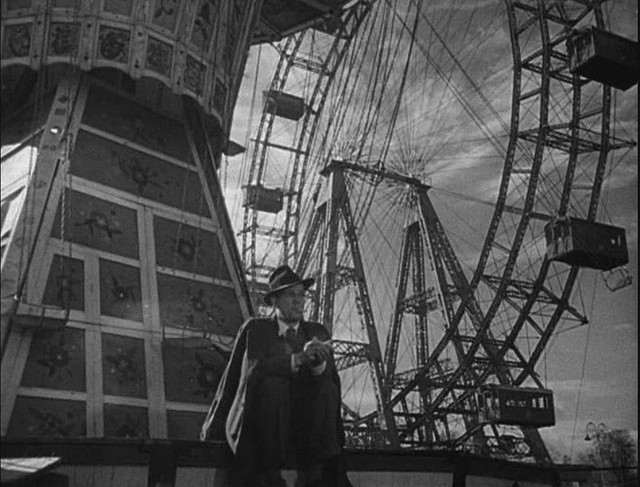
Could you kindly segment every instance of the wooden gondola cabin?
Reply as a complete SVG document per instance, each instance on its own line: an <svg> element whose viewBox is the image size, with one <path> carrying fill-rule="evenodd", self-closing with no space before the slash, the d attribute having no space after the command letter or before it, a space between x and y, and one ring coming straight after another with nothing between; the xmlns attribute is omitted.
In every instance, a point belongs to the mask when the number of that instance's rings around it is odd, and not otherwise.
<svg viewBox="0 0 640 487"><path fill-rule="evenodd" d="M267 188L260 185L251 185L246 187L246 195L245 204L255 210L270 213L277 213L281 211L283 207L283 193L281 189L277 188Z"/></svg>
<svg viewBox="0 0 640 487"><path fill-rule="evenodd" d="M520 426L546 427L555 425L555 415L552 391L546 389L517 387L502 385L490 384L484 386L478 394L479 418L480 423L491 423Z"/></svg>
<svg viewBox="0 0 640 487"><path fill-rule="evenodd" d="M304 99L281 91L270 90L263 92L263 99L266 111L280 117L292 120L299 120L304 114L306 110L306 105Z"/></svg>
<svg viewBox="0 0 640 487"><path fill-rule="evenodd" d="M569 55L571 72L592 80L617 88L625 90L639 82L639 68L638 64L639 48L638 43L612 33L604 31L592 26L574 32L567 41L567 50Z"/></svg>
<svg viewBox="0 0 640 487"><path fill-rule="evenodd" d="M626 241L625 230L622 228L572 217L564 217L548 223L545 227L545 235L548 259L563 262L570 265L574 265L602 270L610 270L628 263L629 259Z"/></svg>

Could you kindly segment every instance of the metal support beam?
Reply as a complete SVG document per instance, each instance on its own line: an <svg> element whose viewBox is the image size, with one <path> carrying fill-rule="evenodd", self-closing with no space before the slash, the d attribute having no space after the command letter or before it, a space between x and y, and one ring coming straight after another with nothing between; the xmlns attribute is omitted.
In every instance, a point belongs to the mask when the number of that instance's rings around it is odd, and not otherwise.
<svg viewBox="0 0 640 487"><path fill-rule="evenodd" d="M339 276L338 259L338 240L340 232L340 221L342 221L353 267L353 276L357 288L359 301L368 341L368 359L374 385L380 423L384 425L389 445L393 448L399 448L398 432L392 410L383 398L384 384L384 370L381 352L366 280L359 244L344 178L343 168L334 165L325 175L329 177L330 196L327 202L325 231L326 239L323 246L320 306L320 320L331 332L332 328L335 290Z"/></svg>

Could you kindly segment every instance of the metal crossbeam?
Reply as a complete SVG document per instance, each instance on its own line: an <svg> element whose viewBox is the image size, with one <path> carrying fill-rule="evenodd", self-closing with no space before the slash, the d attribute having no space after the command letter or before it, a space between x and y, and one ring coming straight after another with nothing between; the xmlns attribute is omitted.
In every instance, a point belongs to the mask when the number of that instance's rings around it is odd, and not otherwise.
<svg viewBox="0 0 640 487"><path fill-rule="evenodd" d="M418 385L419 387L425 384L429 384L435 381L441 380L449 376L450 372L453 368L449 362L439 362L437 366L434 365L431 369L430 374ZM409 370L393 375L392 386L395 388L399 388L403 387L416 376L418 372L422 370L421 367Z"/></svg>
<svg viewBox="0 0 640 487"><path fill-rule="evenodd" d="M368 362L369 358L369 345L365 343L339 340L333 340L332 343L337 371L342 371L355 366Z"/></svg>
<svg viewBox="0 0 640 487"><path fill-rule="evenodd" d="M246 269L248 273L249 272L257 278L267 278L275 269L275 267L262 264L257 264Z"/></svg>
<svg viewBox="0 0 640 487"><path fill-rule="evenodd" d="M503 357L500 361L501 366L506 366L510 368L514 368L523 369L527 367L526 362L505 359ZM473 359L473 364L481 366L485 368L493 367L495 361L488 357L483 357L475 356Z"/></svg>
<svg viewBox="0 0 640 487"><path fill-rule="evenodd" d="M523 300L525 301L529 299L534 291L535 283L531 281L526 281L514 279L509 279L507 282L507 288L505 292L505 297L510 298L509 302L513 305L513 299ZM588 319L576 309L570 305L544 286L542 286L536 297L537 302L555 304L571 314L581 323L587 323ZM483 280L489 284L495 290L504 279L498 276L483 275ZM515 307L520 311L521 307ZM536 324L536 328L540 331Z"/></svg>
<svg viewBox="0 0 640 487"><path fill-rule="evenodd" d="M280 240L289 236L291 232L285 232L287 231L281 228L265 225L255 225L255 231L257 235L268 237L272 239Z"/></svg>
<svg viewBox="0 0 640 487"><path fill-rule="evenodd" d="M426 190L430 189L430 186L425 184L417 178L381 168L376 164L363 165L341 160L333 160L321 170L320 174L325 175L329 174L331 171L338 167L351 171L364 174L368 174L382 180L388 180L406 184L418 189Z"/></svg>
<svg viewBox="0 0 640 487"><path fill-rule="evenodd" d="M582 127L579 132L585 135L577 138L577 147L573 149L574 139L571 133L570 128L564 125L557 125L546 128L545 141L547 146L569 153L576 149L578 153L601 152L604 148L602 141L602 134ZM636 145L634 141L627 141L610 136L606 143L606 147L611 150L626 148L630 148ZM520 132L517 137L532 143L536 143L538 139L538 128Z"/></svg>
<svg viewBox="0 0 640 487"><path fill-rule="evenodd" d="M307 151L301 151L295 147L291 147L271 142L254 139L251 139L252 142L277 149L283 150L294 153L298 154L307 155Z"/></svg>
<svg viewBox="0 0 640 487"><path fill-rule="evenodd" d="M433 286L425 291L411 295L402 300L402 305L405 312L419 315L423 315L430 311L438 310L438 300ZM451 291L452 295L455 291L455 290Z"/></svg>
<svg viewBox="0 0 640 487"><path fill-rule="evenodd" d="M319 75L328 75L323 63L304 57L299 56L293 59L292 64L294 66Z"/></svg>

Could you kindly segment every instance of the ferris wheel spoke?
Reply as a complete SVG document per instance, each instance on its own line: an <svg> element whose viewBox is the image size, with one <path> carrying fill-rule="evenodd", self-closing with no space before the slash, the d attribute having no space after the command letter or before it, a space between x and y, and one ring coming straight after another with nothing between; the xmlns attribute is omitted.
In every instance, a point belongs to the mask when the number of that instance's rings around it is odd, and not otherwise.
<svg viewBox="0 0 640 487"><path fill-rule="evenodd" d="M478 448L513 456L522 455L546 462L549 456L535 427L527 424L509 426L483 423L479 415L478 390L488 384L545 391L545 384L535 372L537 363L561 323L586 324L586 315L570 302L579 269L556 264L547 254L547 230L561 217L573 215L588 221L595 219L608 153L633 147L635 142L611 134L610 89L570 73L567 42L576 26L587 22L604 23L598 2L567 2L550 5L538 0L506 1L506 17L484 5L466 9L440 8L415 0L401 8L393 2L360 2L340 15L339 35L309 32L282 44L282 55L270 89L304 103L299 121L285 121L264 114L258 134L250 184L280 190L283 210L257 226L257 209L246 208L243 247L252 267L262 263L255 253L268 248L271 257L296 264L300 273L313 275L319 283L311 293L309 316L333 328L336 358L345 381L344 415L353 444ZM465 207L433 204L430 191L466 187L470 188ZM473 180L488 165L503 165L499 182ZM501 34L509 34L512 42L500 52L492 52ZM502 436L514 438L519 447L507 451ZM258 245L259 233L270 233L270 243ZM488 204L494 209L490 216L473 202ZM339 172L342 187L334 187ZM484 184L494 197L481 192ZM510 46L512 63L505 62Z"/></svg>

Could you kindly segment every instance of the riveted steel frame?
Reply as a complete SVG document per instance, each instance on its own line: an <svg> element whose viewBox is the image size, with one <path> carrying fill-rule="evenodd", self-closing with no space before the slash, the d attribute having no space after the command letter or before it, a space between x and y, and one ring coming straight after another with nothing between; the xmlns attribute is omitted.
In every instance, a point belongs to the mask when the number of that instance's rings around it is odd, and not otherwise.
<svg viewBox="0 0 640 487"><path fill-rule="evenodd" d="M271 91L286 91L290 72L293 67L303 69L318 76L311 97L305 102L308 107L299 123L298 136L294 147L289 148L294 155L289 183L283 182L286 215L282 227L279 231L281 246L281 260L286 263L297 263L299 248L300 212L304 182L309 161L309 152L314 140L320 115L336 71L340 65L343 57L359 27L371 8L370 2L359 1L343 14L340 27L334 35L334 41L321 63L310 63L300 51L303 44L313 33L313 29L308 29L287 38L280 48L281 55L270 87ZM269 148L274 144L270 142L276 115L264 109L258 130L247 184L260 184L264 180ZM246 271L250 282L256 283L261 276L259 271L262 263L258 262L257 247L258 210L246 205L244 213L242 236L242 256Z"/></svg>
<svg viewBox="0 0 640 487"><path fill-rule="evenodd" d="M635 144L611 137L610 89L601 85L600 106L586 110L581 107L582 91L590 82L568 72L568 58L561 47L576 24L591 14L600 29L604 26L600 2L577 0L549 3L542 0L505 1L509 23L514 70L511 98L511 123L498 196L476 269L469 281L463 273L453 252L449 255L444 230L427 203L423 215L431 215L426 243L438 256L436 268L448 320L444 336L425 356L418 369L397 382L400 388L390 386L395 380L393 360L398 348L396 329L406 291L409 254L415 252L407 238L404 244L401 276L394 318L386 349L385 386L393 395L384 395L386 410L407 418L402 433L407 439L415 430L419 438L425 438L423 427L435 429L435 423L446 424L447 414L463 415L467 433L455 439L447 433L441 444L459 446L476 432L474 396L476 388L486 382L496 381L517 386L529 381L544 387L533 370L561 319L576 319L584 324L587 320L569 304L569 299L579 270L575 266L554 279L563 281L553 289L546 284L551 277L552 264L544 258L537 262L535 278L520 279L518 258L526 256L525 235L533 230L535 220L567 214L571 209L572 195L581 183L576 183L576 169L587 164L586 155L597 154L590 190L587 219L594 221L608 155L613 150ZM559 201L556 206L538 209L536 198L541 190L545 157L553 150L568 153ZM550 462L549 455L536 429L522 426L523 443L527 449L525 453L541 463ZM302 135L296 152L296 165L301 160L300 180L290 188L291 195L302 185L313 138L312 129ZM413 414L406 403L408 394L421 388L429 380L432 393L422 415ZM494 322L504 307L518 314L509 324L509 331L498 340L492 337ZM445 350L453 346L459 359L455 370L441 372L441 380L432 380ZM558 123L550 123L550 103L559 104L559 98L571 104L571 113ZM527 355L518 348L518 340L526 327L535 331L537 342ZM521 119L521 105L526 102L538 107L535 116L529 113L526 126ZM523 196L516 205L509 200L514 188L521 189ZM581 122L599 116L599 132ZM542 303L551 311L536 315L531 312ZM538 46L532 46L530 30L536 30ZM370 416L358 419L362 425L372 423ZM290 214L298 226L299 209ZM496 255L498 248L507 255L500 260ZM420 278L414 267L414 287ZM298 190L296 197L298 209L302 195ZM454 284L448 285L445 269ZM303 248L301 263L308 259ZM487 305L479 306L480 295ZM492 425L497 440L499 431ZM524 76L530 81L525 89ZM532 78L538 84L531 89Z"/></svg>
<svg viewBox="0 0 640 487"><path fill-rule="evenodd" d="M338 165L334 165L329 176L331 189L326 232L328 236L326 246L323 255L322 294L321 303L321 321L330 331L333 314L335 282L336 278L335 265L337 258L337 241L340 228L340 216L344 225L344 232L355 270L355 282L358 292L360 307L368 340L368 359L372 376L380 419L385 421L387 438L391 447L398 448L399 443L395 420L391 408L383 398L384 384L384 365L368 289L365 272L347 189L344 180L343 168Z"/></svg>
<svg viewBox="0 0 640 487"><path fill-rule="evenodd" d="M468 303L473 301L473 294L484 277L479 274L485 269L506 206L507 193L515 164L514 157L519 139L526 140L519 128L519 106L522 69L528 69L541 75L539 88L525 95L539 97L540 109L537 128L532 162L527 183L527 193L521 219L514 236L503 274L494 281L494 297L472 344L467 350L467 355L435 400L427 416L438 417L438 411L447 394L472 365L477 351L490 331L490 325L500 304L508 298L510 284L525 232L528 228L544 151L555 147L555 140L549 136L548 117L551 78L570 85L572 109L571 118L567 125L570 129L570 146L567 151L569 155L562 196L556 212L561 215L566 213L571 194L575 168L581 162L579 156L588 145L580 133L579 124L585 116L580 113L580 93L585 81L559 71L551 72L549 60L553 57L564 59L553 50L566 36L550 40L548 22L563 22L567 31L593 9L597 24L602 25L602 16L597 3L586 5L580 14L570 19L562 7L558 6L560 14L551 16L543 1L525 8L534 14L540 30L541 48L524 62L521 57L519 37L533 22L523 28L517 24L515 10L523 8L523 2L507 3L510 22L514 63L514 82L512 98L512 117L511 134L498 201L477 269L470 284L470 293L464 297L454 317L448 338L453 340ZM543 288L550 264L545 259L540 266L537 279L529 283L525 303L519 305L519 315L508 336L491 358L509 364L504 358L508 350L518 351L515 342L519 333L527 322L534 304L552 297L555 305L554 312L540 328L541 333L534 350L527 360L520 352L517 359L524 365L513 381L514 385L522 384L528 377L540 385L534 373L534 367L562 315L567 311L579 317L568 300L579 269L573 268L567 273L560 297ZM599 151L588 214L588 219L594 219L608 152L617 147L629 147L633 143L613 141L609 134L610 116L610 89L602 86L601 127L598 143L592 144L592 151ZM536 430L524 427L522 432L532 455L540 462L549 462L549 456ZM423 371L416 376L415 383L427 375L428 367L434 363L445 346L443 342L436 347ZM478 377L480 383L485 382L492 372L489 366ZM392 401L394 405L414 384L409 383ZM474 391L468 391L457 398L461 402L472 395ZM540 64L533 64L534 59L539 59ZM496 376L502 382L501 373Z"/></svg>

